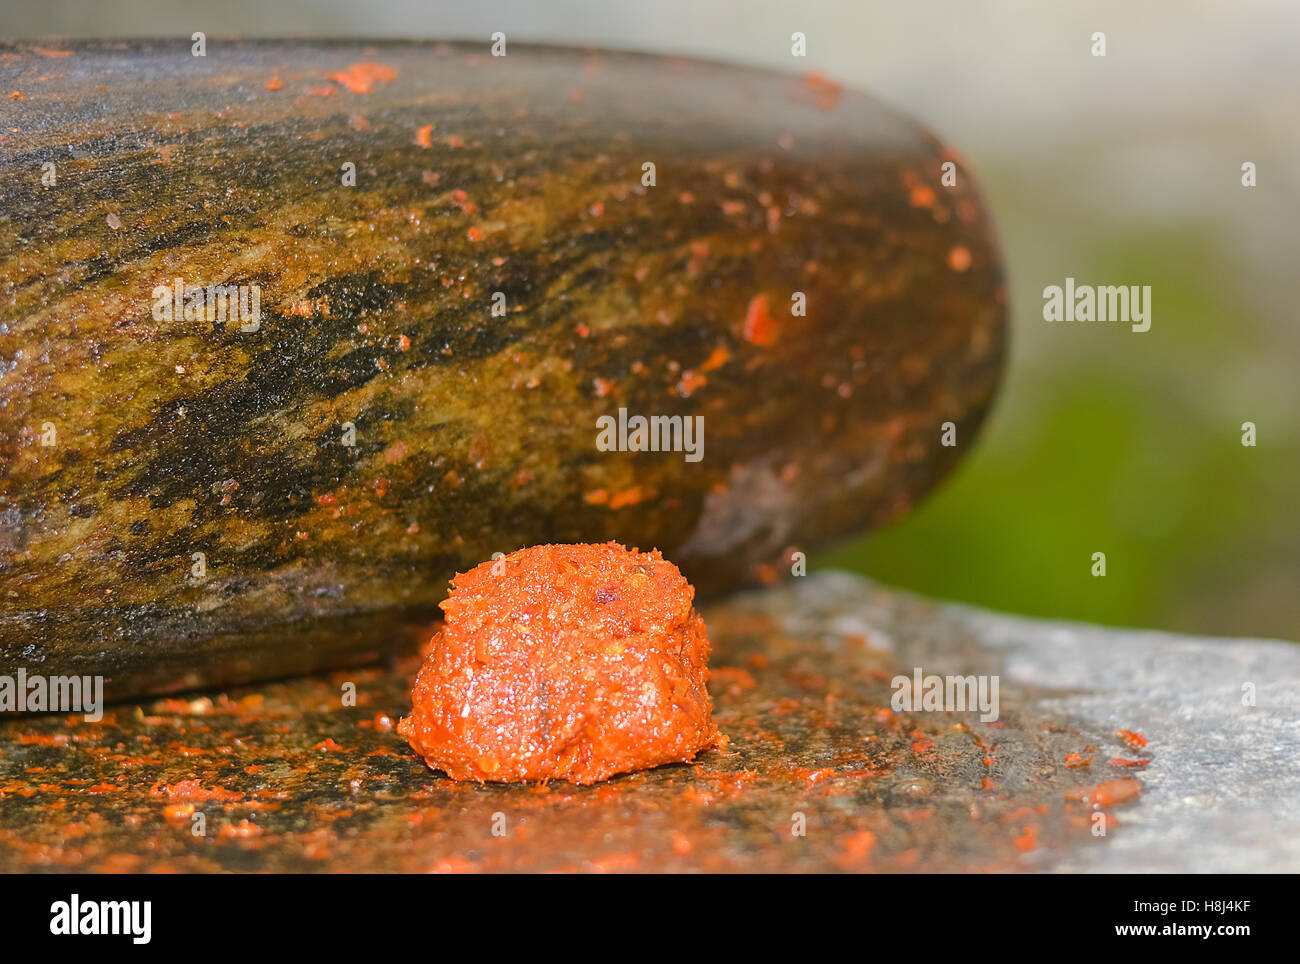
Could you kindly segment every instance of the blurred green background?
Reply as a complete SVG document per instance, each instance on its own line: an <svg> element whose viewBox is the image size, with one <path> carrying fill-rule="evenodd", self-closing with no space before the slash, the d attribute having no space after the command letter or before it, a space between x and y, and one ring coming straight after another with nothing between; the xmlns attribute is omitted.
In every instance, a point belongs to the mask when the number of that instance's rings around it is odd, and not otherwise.
<svg viewBox="0 0 1300 964"><path fill-rule="evenodd" d="M1082 235L1070 268L1076 277L1152 284L1152 331L1048 327L1059 344L1013 347L1013 363L993 417L966 463L907 519L843 547L828 560L925 593L1036 615L1225 635L1269 635L1300 640L1297 576L1300 572L1300 453L1295 436L1296 354L1271 334L1251 296L1231 286L1233 251L1213 226L1190 219L1180 228L1134 229L1119 236ZM1043 322L1027 299L1016 306L1016 329ZM1240 424L1254 420L1260 434L1256 448L1242 447ZM1091 556L1106 552L1107 577L1091 576ZM1038 365L1017 361L1037 351Z"/></svg>
<svg viewBox="0 0 1300 964"><path fill-rule="evenodd" d="M844 564L893 584L948 598L1030 614L1205 633L1300 638L1300 337L1295 296L1300 175L1300 4L1293 1L1097 0L1088 4L898 0L597 2L581 0L432 3L388 0L269 3L264 0L120 0L116 3L0 0L6 36L242 34L486 38L501 29L513 40L539 40L711 57L799 73L818 70L915 115L957 146L981 181L1004 243L1013 313L1012 356L998 406L963 467L906 520L810 561L810 568ZM1042 289L1071 275L1080 283L1151 285L1152 330L1134 334L1126 326L1049 324L1041 319ZM1242 188L1239 169L1246 160L1258 165L1258 187ZM790 34L807 34L807 59L790 57ZM1107 577L1090 575L1092 552L1107 553ZM1258 425L1258 446L1241 446L1243 421ZM1090 55L1095 31L1106 32L1107 57Z"/></svg>

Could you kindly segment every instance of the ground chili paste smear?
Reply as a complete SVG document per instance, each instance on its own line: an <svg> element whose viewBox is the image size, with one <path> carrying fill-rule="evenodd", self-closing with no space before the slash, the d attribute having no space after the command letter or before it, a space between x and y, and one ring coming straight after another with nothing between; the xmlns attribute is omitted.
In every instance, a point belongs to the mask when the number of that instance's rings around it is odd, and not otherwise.
<svg viewBox="0 0 1300 964"><path fill-rule="evenodd" d="M525 548L454 577L450 596L441 604L447 622L432 640L412 692L413 711L397 728L430 766L456 779L500 782L562 780L588 785L616 774L689 760L724 741L713 722L707 688L709 643L704 623L693 607L694 588L657 550L643 553L611 542L603 545L544 545Z"/></svg>

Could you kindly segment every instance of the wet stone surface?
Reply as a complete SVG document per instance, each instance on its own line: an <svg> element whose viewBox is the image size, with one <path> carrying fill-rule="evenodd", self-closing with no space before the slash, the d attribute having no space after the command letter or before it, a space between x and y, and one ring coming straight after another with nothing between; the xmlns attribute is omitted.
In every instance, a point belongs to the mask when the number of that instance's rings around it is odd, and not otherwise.
<svg viewBox="0 0 1300 964"><path fill-rule="evenodd" d="M627 775L593 786L460 784L429 770L391 729L407 708L417 652L384 666L111 707L98 724L67 716L10 717L0 729L0 870L183 871L252 870L319 871L925 871L1051 869L1105 863L1130 834L1142 835L1147 783L1161 774L1166 752L1156 739L1137 752L1114 732L1130 720L1061 711L1084 690L1007 669L1006 626L1029 632L1043 624L928 603L844 574L827 573L782 588L734 597L704 610L714 644L712 691L717 722L730 743L687 764ZM1001 672L999 720L985 724L976 713L894 712L890 679L916 666L928 673ZM343 687L356 685L356 707L342 706ZM1144 758L1144 766L1111 767L1115 758ZM193 832L202 813L205 835Z"/></svg>

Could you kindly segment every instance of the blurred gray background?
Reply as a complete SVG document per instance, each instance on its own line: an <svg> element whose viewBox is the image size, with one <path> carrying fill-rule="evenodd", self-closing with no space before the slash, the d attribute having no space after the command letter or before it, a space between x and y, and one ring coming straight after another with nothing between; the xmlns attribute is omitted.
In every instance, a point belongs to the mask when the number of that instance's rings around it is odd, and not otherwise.
<svg viewBox="0 0 1300 964"><path fill-rule="evenodd" d="M981 180L1003 238L1013 304L1012 363L996 411L975 453L911 518L809 563L849 565L886 581L938 595L1035 614L1211 633L1300 637L1300 337L1295 294L1300 178L1300 3L1292 1L1096 0L1085 5L1022 0L1002 2L709 2L705 0L420 3L384 0L275 3L270 0L85 3L0 0L4 37L232 34L253 36L436 37L483 41L499 29L511 38L702 56L800 73L815 70L869 92L921 119L957 146ZM1152 285L1153 329L1137 335L1123 326L1049 325L1041 319L1042 288L1069 276L1082 283ZM1258 425L1258 447L1240 445L1240 424L1250 419ZM807 34L808 58L790 57L790 34ZM1107 578L1090 576L1090 555L1107 552ZM1258 187L1239 184L1244 160L1258 164ZM1106 32L1107 57L1090 56L1092 32Z"/></svg>

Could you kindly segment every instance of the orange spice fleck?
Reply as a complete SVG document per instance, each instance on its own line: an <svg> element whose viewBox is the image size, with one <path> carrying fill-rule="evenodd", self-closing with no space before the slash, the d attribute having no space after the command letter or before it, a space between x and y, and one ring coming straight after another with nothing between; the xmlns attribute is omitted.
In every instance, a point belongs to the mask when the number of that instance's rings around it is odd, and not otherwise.
<svg viewBox="0 0 1300 964"><path fill-rule="evenodd" d="M634 486L624 491L614 494L609 501L610 509L619 509L626 506L638 504L648 498L648 493L640 486Z"/></svg>
<svg viewBox="0 0 1300 964"><path fill-rule="evenodd" d="M387 65L369 62L359 62L351 65L344 71L335 72L328 75L330 79L345 87L352 93L363 94L370 94L377 83L390 83L396 78L396 71Z"/></svg>
<svg viewBox="0 0 1300 964"><path fill-rule="evenodd" d="M820 73L815 71L806 73L803 78L804 82L813 92L816 105L819 109L828 110L834 108L839 101L843 93L842 86Z"/></svg>
<svg viewBox="0 0 1300 964"><path fill-rule="evenodd" d="M700 372L707 372L715 370L723 366L729 359L730 355L726 345L718 345L711 353L699 366Z"/></svg>
<svg viewBox="0 0 1300 964"><path fill-rule="evenodd" d="M935 193L932 188L924 185L917 185L911 189L909 196L909 203L914 207L929 207L935 202Z"/></svg>
<svg viewBox="0 0 1300 964"><path fill-rule="evenodd" d="M1094 786L1071 789L1064 792L1064 796L1068 800L1089 804L1094 807L1105 807L1138 796L1142 786L1135 780L1127 778L1121 780L1105 781Z"/></svg>
<svg viewBox="0 0 1300 964"><path fill-rule="evenodd" d="M195 806L191 803L184 804L170 804L164 807L163 814L165 819L172 821L183 821L189 818L195 811Z"/></svg>
<svg viewBox="0 0 1300 964"><path fill-rule="evenodd" d="M765 347L774 346L777 340L777 321L770 313L768 297L763 293L752 298L747 307L743 330L743 334L746 340L753 344Z"/></svg>
<svg viewBox="0 0 1300 964"><path fill-rule="evenodd" d="M706 376L687 369L682 374L681 378L677 384L676 391L683 397L689 397L697 390L707 385L708 380Z"/></svg>
<svg viewBox="0 0 1300 964"><path fill-rule="evenodd" d="M864 830L844 837L842 842L844 855L849 861L857 861L866 857L874 846L876 837L870 830Z"/></svg>
<svg viewBox="0 0 1300 964"><path fill-rule="evenodd" d="M432 868L431 873L439 874L468 873L477 869L473 861L461 855L457 855L438 861Z"/></svg>
<svg viewBox="0 0 1300 964"><path fill-rule="evenodd" d="M173 799L194 801L213 800L234 800L241 799L243 794L220 787L208 788L203 787L198 779L186 779L171 785L156 784L149 789L152 794L163 794Z"/></svg>
<svg viewBox="0 0 1300 964"><path fill-rule="evenodd" d="M1024 852L1030 851L1037 848L1037 840L1039 828L1039 824L1028 824L1023 827L1021 835L1013 839L1013 843L1017 850Z"/></svg>
<svg viewBox="0 0 1300 964"><path fill-rule="evenodd" d="M1138 732L1122 729L1116 731L1116 735L1124 742L1131 747L1136 748L1141 748L1147 746L1147 741L1144 735Z"/></svg>
<svg viewBox="0 0 1300 964"><path fill-rule="evenodd" d="M964 272L969 268L972 262L972 258L970 250L963 245L957 245L950 250L947 257L947 264L953 270L959 272Z"/></svg>
<svg viewBox="0 0 1300 964"><path fill-rule="evenodd" d="M238 837L247 837L254 836L262 832L261 828L247 818L238 822L223 827L218 834L219 839L228 839Z"/></svg>
<svg viewBox="0 0 1300 964"><path fill-rule="evenodd" d="M432 138L433 124L427 124L418 128L415 139L415 143L420 147L428 149L432 147ZM428 183L436 183L437 176L435 174L433 181Z"/></svg>

